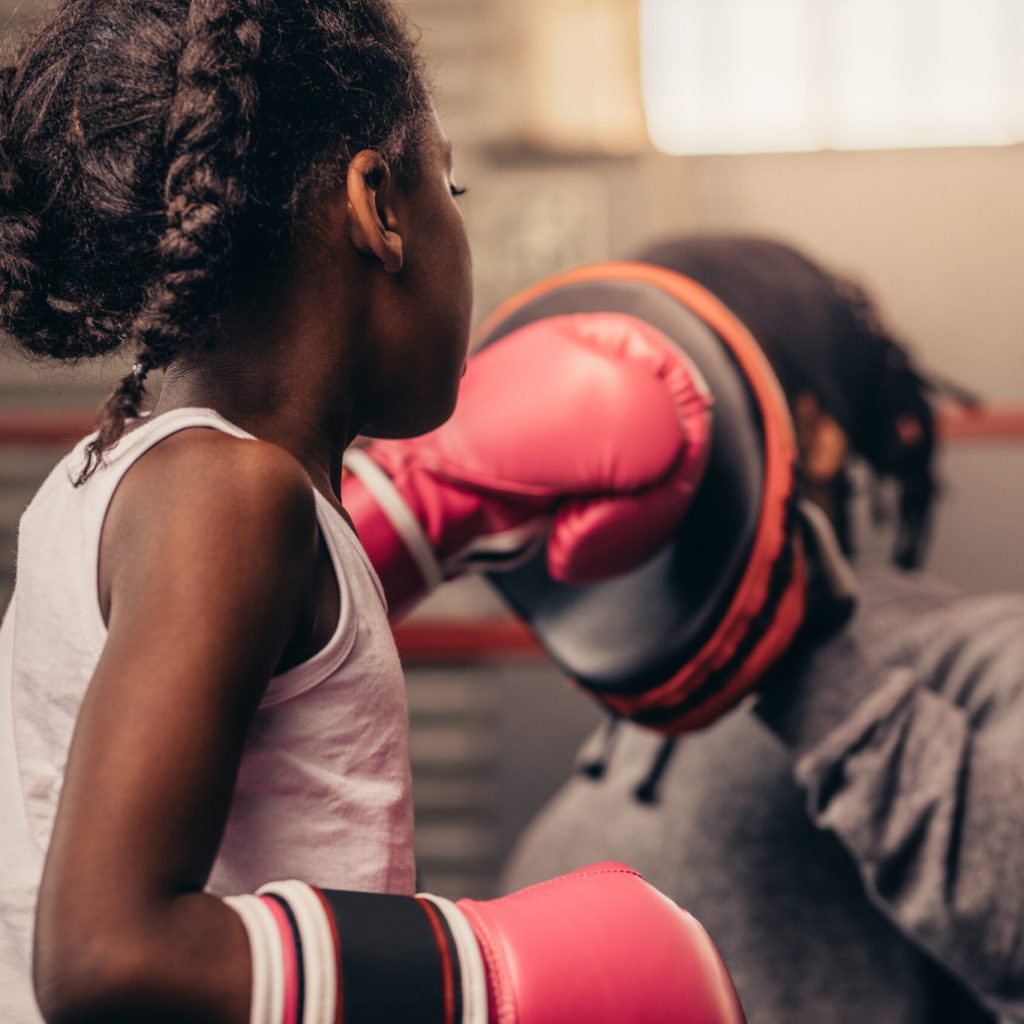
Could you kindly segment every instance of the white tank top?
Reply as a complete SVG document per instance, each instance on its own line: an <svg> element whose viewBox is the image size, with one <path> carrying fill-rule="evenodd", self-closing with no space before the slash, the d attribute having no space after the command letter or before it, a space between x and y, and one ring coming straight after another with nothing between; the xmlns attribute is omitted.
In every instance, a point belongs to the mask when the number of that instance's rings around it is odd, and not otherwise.
<svg viewBox="0 0 1024 1024"><path fill-rule="evenodd" d="M335 570L341 602L338 625L327 645L309 660L271 679L246 743L226 830L207 888L218 894L246 892L274 879L298 878L320 887L411 894L414 890L413 833L406 694L380 583L352 529L324 497L314 490L318 523ZM179 409L155 417L125 436L82 488L71 483L82 464L86 439L52 471L21 518L14 596L0 627L0 1005L4 1022L41 1021L32 993L30 967L36 896L77 713L107 637L98 601L97 569L101 528L116 485L137 458L161 440L187 427L208 427L242 438L252 437L210 410Z"/></svg>

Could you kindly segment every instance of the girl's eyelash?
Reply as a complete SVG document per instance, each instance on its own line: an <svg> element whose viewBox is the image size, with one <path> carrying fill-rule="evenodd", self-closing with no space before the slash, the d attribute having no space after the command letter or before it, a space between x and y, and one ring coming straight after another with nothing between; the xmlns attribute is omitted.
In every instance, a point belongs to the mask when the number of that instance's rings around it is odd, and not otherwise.
<svg viewBox="0 0 1024 1024"><path fill-rule="evenodd" d="M452 196L457 197L461 196L467 193L468 189L465 187L461 187L454 184L450 186L450 189Z"/></svg>

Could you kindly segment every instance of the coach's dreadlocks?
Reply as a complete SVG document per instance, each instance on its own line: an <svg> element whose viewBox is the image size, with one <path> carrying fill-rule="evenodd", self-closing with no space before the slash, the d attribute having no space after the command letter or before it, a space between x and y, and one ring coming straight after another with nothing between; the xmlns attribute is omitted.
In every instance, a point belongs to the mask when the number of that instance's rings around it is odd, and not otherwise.
<svg viewBox="0 0 1024 1024"><path fill-rule="evenodd" d="M825 270L788 245L762 238L736 235L693 235L658 243L638 253L635 258L686 274L708 289L744 322L767 356L791 405L800 393L811 393L845 432L853 450L865 459L878 478L893 477L900 487L899 529L893 559L907 569L920 563L928 534L931 508L937 489L934 475L935 421L929 394L944 387L920 374L905 346L886 329L866 292L854 282ZM847 554L854 548L848 512L850 481L845 470L834 480L837 535Z"/></svg>

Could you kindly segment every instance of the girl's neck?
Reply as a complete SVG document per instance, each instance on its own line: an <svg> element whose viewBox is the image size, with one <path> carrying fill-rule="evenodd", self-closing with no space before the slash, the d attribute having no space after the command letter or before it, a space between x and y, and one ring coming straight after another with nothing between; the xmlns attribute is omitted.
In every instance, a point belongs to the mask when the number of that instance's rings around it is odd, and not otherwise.
<svg viewBox="0 0 1024 1024"><path fill-rule="evenodd" d="M264 321L261 325L223 332L215 350L193 358L176 360L166 371L155 414L185 407L210 408L259 439L275 443L297 457L317 488L336 502L339 492L342 453L360 429L353 412L350 347L336 325L306 323L303 330L289 330L286 324Z"/></svg>
<svg viewBox="0 0 1024 1024"><path fill-rule="evenodd" d="M276 444L293 454L308 472L316 488L336 503L339 497L342 455L366 421L356 399L356 368L360 360L361 340L375 333L369 321L373 298L361 260L324 259L313 249L309 254L297 254L287 273L261 294L258 288L219 317L216 345L210 350L173 362L166 372L156 413L187 406L210 408L258 438Z"/></svg>
<svg viewBox="0 0 1024 1024"><path fill-rule="evenodd" d="M211 367L206 363L202 368L173 366L166 372L154 415L185 407L208 408L259 439L276 444L288 451L303 465L316 487L327 496L338 500L342 455L351 438L345 411L335 407L328 418L317 406L316 396L309 393L289 393L287 386L276 386L274 381L249 372L228 368L222 373L211 372Z"/></svg>

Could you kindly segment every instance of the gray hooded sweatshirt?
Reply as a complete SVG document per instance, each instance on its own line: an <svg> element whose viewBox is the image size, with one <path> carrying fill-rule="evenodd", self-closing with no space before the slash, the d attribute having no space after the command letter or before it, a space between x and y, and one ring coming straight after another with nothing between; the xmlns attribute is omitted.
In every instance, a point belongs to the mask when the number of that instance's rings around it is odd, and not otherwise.
<svg viewBox="0 0 1024 1024"><path fill-rule="evenodd" d="M571 778L528 828L506 866L504 892L603 858L624 860L700 919L720 947L751 1024L963 1024L1024 1020L1024 595L966 596L921 574L879 568L862 574L860 602L852 621L830 639L795 650L765 683L757 708L740 710L667 749L660 736L625 723L616 730L602 778ZM580 756L591 760L600 741L595 735ZM638 801L636 791L645 781L654 801Z"/></svg>

